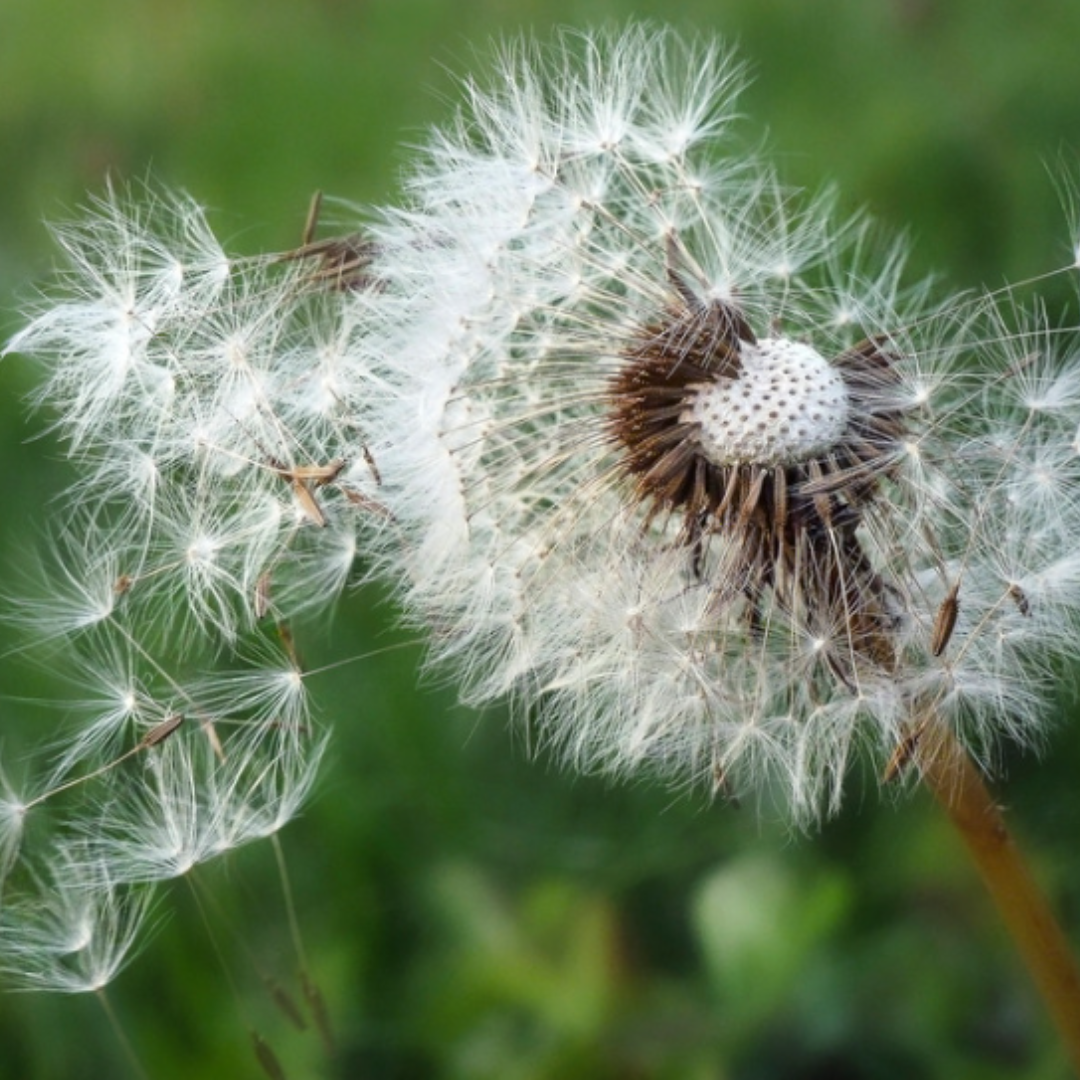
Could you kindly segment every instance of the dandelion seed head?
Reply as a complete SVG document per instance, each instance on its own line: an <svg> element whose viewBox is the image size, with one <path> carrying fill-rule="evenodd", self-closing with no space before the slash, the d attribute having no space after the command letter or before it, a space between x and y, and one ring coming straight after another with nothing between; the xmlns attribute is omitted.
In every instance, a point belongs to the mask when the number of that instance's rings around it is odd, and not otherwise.
<svg viewBox="0 0 1080 1080"><path fill-rule="evenodd" d="M851 756L868 750L886 759L919 709L934 708L978 756L1001 735L1038 727L1038 665L1021 662L1022 641L1034 632L989 556L1008 518L1030 552L1027 576L1055 565L1077 509L1067 490L1078 442L1074 369L1037 312L1004 321L993 303L933 304L925 283L905 283L903 244L879 241L868 220L839 220L832 195L809 200L787 189L757 154L738 148L731 131L740 66L721 48L638 27L622 33L561 36L552 44L502 52L491 88L470 84L464 114L435 138L413 175L409 210L374 227L373 292L354 297L367 333L357 343L372 370L371 395L359 408L384 480L379 495L392 525L374 539L375 556L414 618L433 627L433 658L455 672L471 702L509 694L543 743L576 767L624 774L645 767L685 782L772 792L796 820L837 808ZM951 627L940 615L951 594L960 614ZM1035 542L1033 521L1041 514L1055 521Z"/></svg>
<svg viewBox="0 0 1080 1080"><path fill-rule="evenodd" d="M825 453L839 442L848 420L848 395L841 377L811 346L778 337L740 345L738 377L715 381L696 392L687 422L699 424L704 455L717 464L793 464Z"/></svg>

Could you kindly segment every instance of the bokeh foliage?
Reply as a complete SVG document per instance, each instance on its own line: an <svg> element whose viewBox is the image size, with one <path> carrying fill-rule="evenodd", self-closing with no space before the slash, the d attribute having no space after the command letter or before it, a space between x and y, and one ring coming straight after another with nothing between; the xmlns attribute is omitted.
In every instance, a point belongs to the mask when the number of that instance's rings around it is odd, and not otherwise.
<svg viewBox="0 0 1080 1080"><path fill-rule="evenodd" d="M393 608L370 588L346 599L333 625L297 628L311 667L355 657L315 685L323 717L335 731L330 759L312 806L281 838L312 971L329 1004L339 1045L329 1057L311 1031L293 1031L264 985L262 972L291 984L296 966L272 850L264 845L177 885L164 900L160 927L110 997L148 1073L154 1077L259 1077L247 1031L257 1028L274 1045L290 1078L709 1078L1059 1078L1065 1068L1035 999L952 835L919 795L880 799L872 778L856 779L845 814L812 837L796 837L754 812L643 784L619 787L559 773L496 713L477 717L420 675L422 648L394 626ZM182 186L213 208L216 228L242 253L294 245L315 188L360 203L392 198L410 144L451 109L453 72L482 66L486 40L504 33L649 15L737 40L755 73L743 132L766 131L788 179L814 188L837 181L849 209L862 206L913 236L918 270L939 269L953 285L1001 284L1068 262L1072 240L1053 177L1078 166L1080 77L1069 42L1080 41L1080 5L1040 0L476 0L4 0L0 15L0 330L16 326L18 304L51 265L44 219L66 216L110 175ZM1002 795L1075 939L1080 935L1080 804L1076 785L1080 732L1064 718L1042 759L1007 757ZM120 1049L96 1001L29 996L0 998L0 1078L126 1076ZM62 454L20 404L34 373L16 357L0 365L0 474L5 494L0 592L11 593L65 475ZM63 711L26 702L64 693L28 656L0 658L0 736L6 765L16 776L21 753L62 730Z"/></svg>

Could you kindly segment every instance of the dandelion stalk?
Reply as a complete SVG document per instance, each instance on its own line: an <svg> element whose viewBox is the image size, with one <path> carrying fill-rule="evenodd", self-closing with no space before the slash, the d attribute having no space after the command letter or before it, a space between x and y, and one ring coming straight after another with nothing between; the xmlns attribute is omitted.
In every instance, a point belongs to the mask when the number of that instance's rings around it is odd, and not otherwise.
<svg viewBox="0 0 1080 1080"><path fill-rule="evenodd" d="M109 1025L118 1041L124 1056L136 1076L141 1080L150 1080L149 1075L144 1068L111 1003L104 986L95 991L95 995L106 1015Z"/></svg>
<svg viewBox="0 0 1080 1080"><path fill-rule="evenodd" d="M1080 975L1068 941L1008 829L1000 809L967 752L943 725L933 725L933 734L919 741L916 754L925 784L958 831L998 909L1068 1051L1074 1070L1080 1076Z"/></svg>

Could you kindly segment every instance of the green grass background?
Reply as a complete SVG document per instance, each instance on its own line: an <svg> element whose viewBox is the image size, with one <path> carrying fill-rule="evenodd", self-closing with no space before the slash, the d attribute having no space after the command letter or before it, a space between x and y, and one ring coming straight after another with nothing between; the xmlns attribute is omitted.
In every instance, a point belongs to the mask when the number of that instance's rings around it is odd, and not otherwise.
<svg viewBox="0 0 1080 1080"><path fill-rule="evenodd" d="M254 1027L272 1043L289 1078L506 1080L919 1078L1056 1080L1066 1069L1036 1000L954 839L921 794L893 800L856 781L844 813L812 837L792 837L779 822L644 784L619 787L568 775L531 756L497 709L480 716L456 706L453 692L419 680L422 650L394 628L394 610L369 590L344 600L332 626L303 627L302 648L314 664L381 651L335 672L314 688L335 741L314 801L282 838L311 969L330 1007L338 1048L329 1056L311 1032L294 1031L263 986L260 970L294 987L296 965L270 847L249 850L164 895L157 933L111 991L111 1002L150 1077L263 1077L248 1040ZM955 285L997 284L1067 263L1073 239L1053 179L1076 167L1080 138L1080 4L1056 0L248 0L1 0L0 18L0 331L15 329L19 302L47 275L53 256L43 220L66 216L110 175L181 186L212 207L216 229L240 253L295 244L314 189L360 202L393 198L408 144L450 112L454 72L476 67L473 46L501 34L648 16L738 41L755 74L743 134L767 133L787 179L815 188L836 180L849 208L864 206L913 237L918 270L937 269ZM1075 940L1080 934L1080 732L1066 702L1043 758L1007 756L998 788ZM96 1000L0 996L0 1078L72 1080L133 1076ZM37 540L65 471L61 452L21 404L34 370L14 357L0 365L0 593L18 589L17 566ZM55 697L55 678L8 654L0 662L0 748L14 774L24 749L53 735L64 715L26 700Z"/></svg>

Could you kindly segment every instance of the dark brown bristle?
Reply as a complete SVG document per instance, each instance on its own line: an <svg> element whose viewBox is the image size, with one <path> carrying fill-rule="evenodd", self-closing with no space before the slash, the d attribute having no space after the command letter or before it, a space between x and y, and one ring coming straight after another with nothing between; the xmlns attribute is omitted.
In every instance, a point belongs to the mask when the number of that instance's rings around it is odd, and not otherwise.
<svg viewBox="0 0 1080 1080"><path fill-rule="evenodd" d="M816 637L823 626L837 641L823 658L836 677L853 687L860 668L891 672L897 662L892 598L862 548L857 530L881 493L881 481L893 473L906 423L902 409L887 404L898 377L884 337L869 338L839 355L830 365L841 377L852 405L846 430L836 445L802 462L721 462L709 456L694 409L695 397L711 384L738 381L743 371L742 348L759 342L741 311L726 302L695 303L685 290L677 289L681 299L631 337L607 389L607 433L620 452L620 468L643 509L644 528L666 519L680 519L679 540L692 550L694 573L708 575L710 538L725 537L724 580L713 583L717 609L742 601L751 631L760 632L770 602L802 623Z"/></svg>

